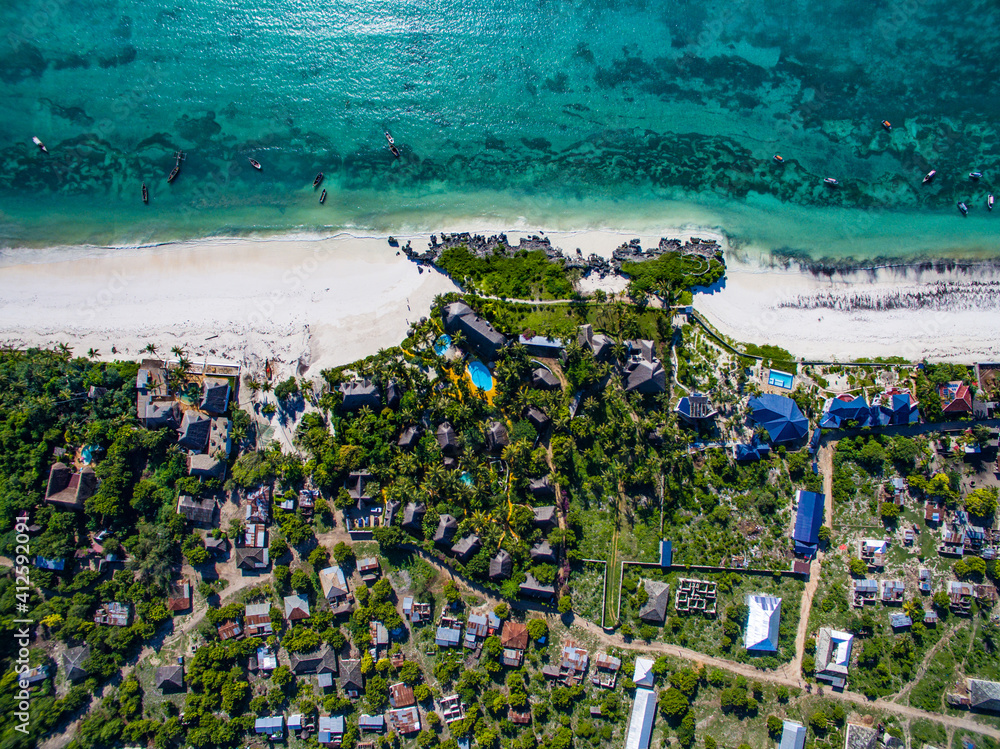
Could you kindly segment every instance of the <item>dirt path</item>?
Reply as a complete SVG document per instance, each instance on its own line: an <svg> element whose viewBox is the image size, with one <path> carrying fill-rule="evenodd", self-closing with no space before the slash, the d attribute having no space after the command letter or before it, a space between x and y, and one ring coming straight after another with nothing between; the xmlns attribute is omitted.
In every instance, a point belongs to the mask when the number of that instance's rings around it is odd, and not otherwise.
<svg viewBox="0 0 1000 749"><path fill-rule="evenodd" d="M944 632L938 642L928 650L915 672L905 687L896 694L890 697L893 701L900 701L907 697L913 687L925 674L931 660L941 648L942 646L946 644L961 625L959 627L951 628L945 633Z"/></svg>
<svg viewBox="0 0 1000 749"><path fill-rule="evenodd" d="M819 550L811 568L809 578L806 584L800 604L800 612L795 644L795 654L791 663L787 664L781 669L788 678L798 681L801 677L801 669L805 651L805 645L809 630L809 620L813 601L820 582L824 553ZM836 442L822 446L817 457L823 477L823 491L826 498L824 524L832 527L832 487L833 465L832 458Z"/></svg>
<svg viewBox="0 0 1000 749"><path fill-rule="evenodd" d="M794 679L779 670L771 672L761 670L752 665L708 655L670 643L625 641L620 635L609 633L597 624L574 616L569 626L583 631L606 646L637 652L662 654L716 668L754 680L801 689L806 689L806 684L800 675ZM862 694L846 691L824 690L824 698L854 704L863 708L882 710L910 719L925 720L943 725L948 730L958 729L989 736L1000 741L1000 730L974 722L971 716L958 717L926 711L884 699L870 700ZM471 582L434 558L420 551L423 558L461 586L470 589L483 597L489 606L501 602L493 593ZM509 602L512 609L524 612L530 611L550 619L560 618L551 609L524 601Z"/></svg>

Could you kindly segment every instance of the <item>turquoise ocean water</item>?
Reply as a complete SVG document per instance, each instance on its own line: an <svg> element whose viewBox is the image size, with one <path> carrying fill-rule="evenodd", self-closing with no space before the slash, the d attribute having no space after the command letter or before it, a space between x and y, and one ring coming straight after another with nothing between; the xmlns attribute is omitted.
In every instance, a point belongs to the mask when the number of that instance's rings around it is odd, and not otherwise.
<svg viewBox="0 0 1000 749"><path fill-rule="evenodd" d="M985 195L1000 184L998 49L999 4L994 0L958 4L944 0L744 0L715 4L682 0L556 2L497 0L312 0L29 0L0 9L0 246L143 243L254 232L402 231L481 225L654 228L688 222L721 228L749 245L821 256L998 254L1000 211L987 212ZM310 183L320 170L330 197L322 207ZM165 183L178 149L187 153L177 181ZM392 132L402 156L393 159L382 133ZM40 136L51 152L43 156L29 140ZM933 167L939 178L924 188L920 178ZM821 185L827 175L842 181L839 190ZM141 203L141 182L150 186L150 205ZM959 200L970 202L968 219L955 210ZM986 173L980 184L966 177L974 169Z"/></svg>

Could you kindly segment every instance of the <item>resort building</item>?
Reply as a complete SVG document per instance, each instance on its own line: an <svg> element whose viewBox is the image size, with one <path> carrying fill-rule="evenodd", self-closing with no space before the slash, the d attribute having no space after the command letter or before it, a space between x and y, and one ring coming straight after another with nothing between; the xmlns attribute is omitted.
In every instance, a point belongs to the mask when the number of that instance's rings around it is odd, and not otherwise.
<svg viewBox="0 0 1000 749"><path fill-rule="evenodd" d="M98 482L94 468L89 465L85 466L77 473L72 472L68 466L61 462L57 462L51 466L45 499L46 502L59 508L83 511L85 507L85 501L96 493Z"/></svg>
<svg viewBox="0 0 1000 749"><path fill-rule="evenodd" d="M366 379L342 383L338 388L342 395L341 409L345 411L357 411L366 406L373 411L381 411L382 404L381 393L377 385Z"/></svg>
<svg viewBox="0 0 1000 749"><path fill-rule="evenodd" d="M752 412L752 421L766 430L773 444L784 444L794 442L805 437L808 431L808 421L799 408L795 401L788 397L772 394L766 394L749 399L749 406Z"/></svg>
<svg viewBox="0 0 1000 749"><path fill-rule="evenodd" d="M630 355L625 365L624 375L626 391L650 395L661 393L666 390L666 374L661 362L656 357L655 342L648 340L629 341Z"/></svg>
<svg viewBox="0 0 1000 749"><path fill-rule="evenodd" d="M435 544L444 545L450 545L452 539L456 533L458 528L458 522L452 515L444 514L439 517L439 522L432 539Z"/></svg>
<svg viewBox="0 0 1000 749"><path fill-rule="evenodd" d="M608 359L611 355L614 343L612 339L608 336L603 334L594 333L592 325L586 324L580 326L578 334L578 344L581 348L591 352L596 360L600 361Z"/></svg>
<svg viewBox="0 0 1000 749"><path fill-rule="evenodd" d="M691 394L680 398L675 410L679 417L692 426L698 426L717 416L717 410L713 409L707 396L693 391Z"/></svg>
<svg viewBox="0 0 1000 749"><path fill-rule="evenodd" d="M443 311L443 322L445 330L449 333L461 332L470 348L481 358L485 361L489 361L495 358L500 349L506 345L507 339L497 331L487 321L475 314L469 306L461 302L455 302L446 306Z"/></svg>
<svg viewBox="0 0 1000 749"><path fill-rule="evenodd" d="M971 413L973 408L973 398L969 386L959 381L953 381L939 386L938 393L941 399L942 411L950 415Z"/></svg>
<svg viewBox="0 0 1000 749"><path fill-rule="evenodd" d="M513 567L513 561L510 555L507 551L500 549L496 555L491 559L489 571L489 577L491 581L507 579L511 576Z"/></svg>
<svg viewBox="0 0 1000 749"><path fill-rule="evenodd" d="M892 388L875 397L872 402L872 410L871 425L890 426L913 424L919 421L918 403L908 391L897 388Z"/></svg>
<svg viewBox="0 0 1000 749"><path fill-rule="evenodd" d="M749 612L744 644L748 651L767 652L775 652L778 646L781 598L764 595L748 595L746 601Z"/></svg>
<svg viewBox="0 0 1000 749"><path fill-rule="evenodd" d="M558 378L549 370L543 367L539 367L534 369L531 376L532 386L539 389L548 390L555 390L561 388L561 384Z"/></svg>
<svg viewBox="0 0 1000 749"><path fill-rule="evenodd" d="M868 426L872 420L872 409L862 396L852 396L848 394L841 394L826 401L819 423L820 427L837 429L849 423L858 426ZM877 419L873 420L877 426Z"/></svg>

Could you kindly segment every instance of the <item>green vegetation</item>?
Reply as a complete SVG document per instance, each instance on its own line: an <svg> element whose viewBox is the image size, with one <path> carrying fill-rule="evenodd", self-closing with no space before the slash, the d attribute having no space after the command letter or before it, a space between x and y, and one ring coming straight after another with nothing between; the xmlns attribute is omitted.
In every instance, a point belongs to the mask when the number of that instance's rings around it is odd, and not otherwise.
<svg viewBox="0 0 1000 749"><path fill-rule="evenodd" d="M725 276L725 266L721 258L721 253L711 259L695 255L682 255L674 253L665 253L655 258L639 262L628 262L623 264L622 272L630 277L629 294L634 299L643 299L651 293L663 298L668 304L676 304L681 293L695 286L711 286Z"/></svg>
<svg viewBox="0 0 1000 749"><path fill-rule="evenodd" d="M514 299L565 299L574 295L573 283L562 262L551 262L543 251L519 251L513 254L493 254L482 257L474 254L464 246L446 248L436 263L456 281L466 286L469 290L488 295Z"/></svg>

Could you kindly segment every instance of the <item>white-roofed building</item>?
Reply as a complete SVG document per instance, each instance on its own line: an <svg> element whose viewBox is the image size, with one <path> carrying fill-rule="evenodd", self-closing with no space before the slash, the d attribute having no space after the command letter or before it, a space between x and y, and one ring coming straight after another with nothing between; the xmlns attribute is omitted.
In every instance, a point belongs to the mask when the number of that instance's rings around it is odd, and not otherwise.
<svg viewBox="0 0 1000 749"><path fill-rule="evenodd" d="M834 687L841 688L845 685L851 660L853 641L853 635L845 632L824 627L820 629L817 640L815 660L815 672L816 678L831 683Z"/></svg>
<svg viewBox="0 0 1000 749"><path fill-rule="evenodd" d="M749 611L744 645L748 651L764 651L773 652L777 650L778 646L781 598L759 595L747 595L747 604Z"/></svg>
<svg viewBox="0 0 1000 749"><path fill-rule="evenodd" d="M805 743L807 732L805 728L802 724L788 720L784 720L779 749L803 749Z"/></svg>
<svg viewBox="0 0 1000 749"><path fill-rule="evenodd" d="M637 687L646 687L651 688L654 686L655 676L652 670L654 663L653 659L638 657L635 661L633 681Z"/></svg>
<svg viewBox="0 0 1000 749"><path fill-rule="evenodd" d="M636 689L635 698L626 737L625 749L648 749L652 731L657 701L656 693L651 689L641 687Z"/></svg>

